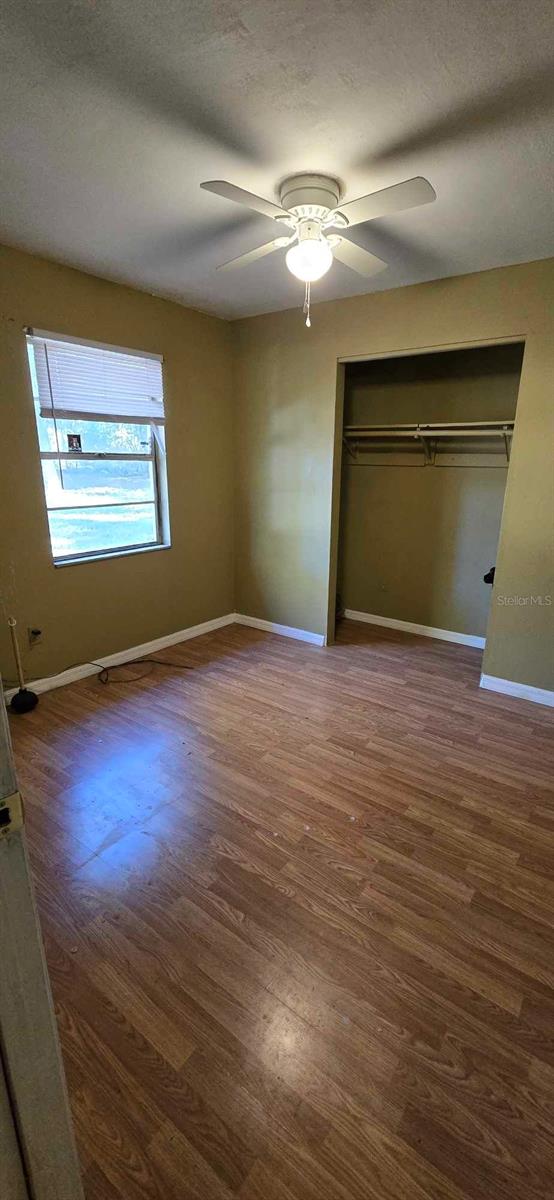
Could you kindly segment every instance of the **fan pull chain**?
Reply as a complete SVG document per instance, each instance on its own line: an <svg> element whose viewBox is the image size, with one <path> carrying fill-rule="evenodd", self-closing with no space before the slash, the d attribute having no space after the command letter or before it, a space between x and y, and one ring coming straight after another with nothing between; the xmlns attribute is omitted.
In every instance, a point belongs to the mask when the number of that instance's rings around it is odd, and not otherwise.
<svg viewBox="0 0 554 1200"><path fill-rule="evenodd" d="M303 311L306 317L306 325L309 329L311 327L310 312L310 294L311 285L308 281L305 286L305 298L304 302Z"/></svg>

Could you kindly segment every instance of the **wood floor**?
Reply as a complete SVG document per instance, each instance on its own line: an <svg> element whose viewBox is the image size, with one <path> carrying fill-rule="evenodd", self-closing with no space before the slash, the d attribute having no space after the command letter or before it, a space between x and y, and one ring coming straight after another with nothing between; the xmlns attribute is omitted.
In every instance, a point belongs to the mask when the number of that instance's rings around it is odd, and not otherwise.
<svg viewBox="0 0 554 1200"><path fill-rule="evenodd" d="M554 1195L554 822L552 713L543 707L478 690L480 651L346 622L334 647L323 650L235 625L164 652L165 658L190 664L193 672L154 668L150 678L131 684L85 681L42 696L36 712L11 721L21 785L26 797L31 853L88 1200L543 1200Z"/></svg>

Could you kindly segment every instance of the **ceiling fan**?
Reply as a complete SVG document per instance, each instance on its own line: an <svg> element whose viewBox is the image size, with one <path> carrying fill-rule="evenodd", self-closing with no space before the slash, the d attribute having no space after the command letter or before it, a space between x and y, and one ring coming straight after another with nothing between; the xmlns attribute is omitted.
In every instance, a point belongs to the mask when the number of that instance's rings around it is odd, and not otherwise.
<svg viewBox="0 0 554 1200"><path fill-rule="evenodd" d="M201 183L203 189L243 205L274 220L288 232L221 265L218 269L229 270L244 266L266 255L287 247L286 262L289 271L306 285L304 308L306 323L310 327L310 286L330 269L334 257L359 274L370 277L387 266L385 262L350 240L348 232L352 226L435 201L436 195L430 183L422 177L416 177L349 202L339 207L340 185L334 178L320 175L303 174L287 178L280 187L280 205L253 194L226 181L214 180Z"/></svg>

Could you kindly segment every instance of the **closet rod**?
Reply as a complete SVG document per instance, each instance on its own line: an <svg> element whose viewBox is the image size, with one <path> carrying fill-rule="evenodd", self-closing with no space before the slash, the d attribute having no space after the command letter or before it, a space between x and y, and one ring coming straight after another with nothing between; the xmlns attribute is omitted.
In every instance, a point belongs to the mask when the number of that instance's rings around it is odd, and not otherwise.
<svg viewBox="0 0 554 1200"><path fill-rule="evenodd" d="M389 430L355 432L354 436L350 430L345 430L345 436L354 441L366 439L386 440L392 438L410 439L425 436L434 439L438 437L445 438L468 438L475 437L480 439L514 435L511 427L495 430L467 430L461 431L449 429L433 429L423 427L404 432Z"/></svg>
<svg viewBox="0 0 554 1200"><path fill-rule="evenodd" d="M498 421L423 423L377 425L346 425L343 431L343 440L352 457L357 457L356 449L369 450L367 443L371 441L386 443L395 440L413 443L418 442L423 450L426 462L434 462L433 456L438 450L437 444L440 440L461 441L468 439L502 439L508 461L514 424L513 420ZM387 451L386 445L376 448Z"/></svg>
<svg viewBox="0 0 554 1200"><path fill-rule="evenodd" d="M405 437L419 433L444 436L452 436L456 433L460 436L501 436L505 433L512 434L514 424L513 420L488 422L466 422L391 424L385 425L348 425L344 427L344 435L352 438L371 436L375 437L392 436Z"/></svg>

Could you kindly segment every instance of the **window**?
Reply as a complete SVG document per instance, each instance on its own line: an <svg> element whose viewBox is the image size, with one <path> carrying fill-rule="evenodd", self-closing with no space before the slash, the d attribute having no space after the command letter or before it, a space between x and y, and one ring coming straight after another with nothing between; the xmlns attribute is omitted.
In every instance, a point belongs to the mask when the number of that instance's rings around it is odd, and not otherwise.
<svg viewBox="0 0 554 1200"><path fill-rule="evenodd" d="M52 551L56 564L169 544L165 458L164 413L161 358L59 337L29 330L27 344Z"/></svg>

